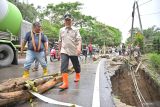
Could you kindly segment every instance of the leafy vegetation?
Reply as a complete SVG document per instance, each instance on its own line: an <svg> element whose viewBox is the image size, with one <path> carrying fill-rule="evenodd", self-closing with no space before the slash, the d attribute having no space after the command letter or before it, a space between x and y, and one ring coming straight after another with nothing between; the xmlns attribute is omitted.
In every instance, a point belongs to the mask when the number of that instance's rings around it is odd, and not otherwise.
<svg viewBox="0 0 160 107"><path fill-rule="evenodd" d="M133 38L129 37L127 40L127 44L131 43L135 46L137 44L139 44L144 51L146 53L150 53L154 52L156 53L160 53L160 29L158 27L154 26L151 27L147 29L143 30L143 34L139 33L141 31L137 28L134 28L133 31Z"/></svg>
<svg viewBox="0 0 160 107"><path fill-rule="evenodd" d="M151 53L153 54L149 54L149 60L151 61L152 69L153 67L155 71L159 74L160 74L160 55L156 53Z"/></svg>
<svg viewBox="0 0 160 107"><path fill-rule="evenodd" d="M80 12L80 8L81 9L83 4L82 4L78 2L69 3L71 2L65 3L61 3L56 5L54 4L49 4L44 8L43 8L39 6L35 9L33 5L34 4L27 4L10 0L13 3L21 10L22 15L24 19L30 22L32 22L36 20L36 18L40 19L41 20L44 33L48 36L49 40L54 40L54 41L58 40L59 33L59 29L64 26L63 18L64 14L69 13L73 16L74 20L74 21L73 25L79 28L82 37L83 43L87 44L91 42L93 43L91 44L97 44L100 46L105 45L103 44L110 45L119 45L121 41L121 35L122 35L119 29L113 27L108 25L106 25L98 21L94 17L85 15Z"/></svg>
<svg viewBox="0 0 160 107"><path fill-rule="evenodd" d="M39 13L38 13L36 9L35 9L33 4L27 4L23 2L22 3L17 1L18 0L7 0L9 1L17 6L22 14L23 19L32 23L33 22L35 21L38 16Z"/></svg>

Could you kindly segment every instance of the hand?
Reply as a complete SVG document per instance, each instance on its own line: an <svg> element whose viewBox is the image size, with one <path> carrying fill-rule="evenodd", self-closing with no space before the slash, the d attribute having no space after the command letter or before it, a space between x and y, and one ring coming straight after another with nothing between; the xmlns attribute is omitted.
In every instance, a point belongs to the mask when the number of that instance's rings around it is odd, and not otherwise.
<svg viewBox="0 0 160 107"><path fill-rule="evenodd" d="M57 54L60 58L61 53L60 50L58 50Z"/></svg>
<svg viewBox="0 0 160 107"><path fill-rule="evenodd" d="M81 53L81 49L77 48L77 55L79 56Z"/></svg>
<svg viewBox="0 0 160 107"><path fill-rule="evenodd" d="M48 50L45 50L45 55L47 56L49 54Z"/></svg>
<svg viewBox="0 0 160 107"><path fill-rule="evenodd" d="M24 54L23 49L21 49L20 54L22 56Z"/></svg>

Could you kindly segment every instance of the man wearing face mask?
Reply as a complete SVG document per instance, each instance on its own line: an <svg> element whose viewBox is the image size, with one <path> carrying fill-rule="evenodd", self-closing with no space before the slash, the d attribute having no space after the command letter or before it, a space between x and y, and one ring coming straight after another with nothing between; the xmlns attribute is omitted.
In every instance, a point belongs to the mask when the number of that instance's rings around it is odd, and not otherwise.
<svg viewBox="0 0 160 107"><path fill-rule="evenodd" d="M66 14L65 16L64 14L64 21L65 27L64 27L60 29L59 42L59 48L61 56L61 71L63 79L63 84L58 88L63 89L67 89L69 87L68 78L68 74L67 70L68 70L69 59L70 59L72 63L76 73L74 82L78 82L80 79L80 73L81 69L80 68L80 64L78 59L78 55L79 56L81 52L81 48L82 42L80 34L78 29L72 26L72 22L73 20L71 15L70 14Z"/></svg>
<svg viewBox="0 0 160 107"><path fill-rule="evenodd" d="M47 50L48 52L48 42L46 36L44 36L44 35L41 31L41 24L39 22L35 22L32 27L32 31L31 31L26 34L22 43L21 50L21 55L23 52L23 50L27 42L28 44L28 49L26 55L26 60L24 64L24 67L23 78L28 78L29 76L29 70L31 66L31 65L35 60L39 61L39 62L41 65L43 69L43 75L47 75L48 73L46 60L45 62L45 52L48 53Z"/></svg>

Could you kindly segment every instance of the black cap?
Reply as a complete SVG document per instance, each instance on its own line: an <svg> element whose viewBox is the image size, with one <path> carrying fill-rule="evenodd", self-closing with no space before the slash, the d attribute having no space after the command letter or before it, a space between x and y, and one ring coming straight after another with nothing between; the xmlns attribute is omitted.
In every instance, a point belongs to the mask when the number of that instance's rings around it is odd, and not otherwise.
<svg viewBox="0 0 160 107"><path fill-rule="evenodd" d="M65 14L64 17L64 19L72 19L72 18L71 14Z"/></svg>
<svg viewBox="0 0 160 107"><path fill-rule="evenodd" d="M41 27L41 23L39 22L34 22L33 25L34 27L39 26L37 27Z"/></svg>

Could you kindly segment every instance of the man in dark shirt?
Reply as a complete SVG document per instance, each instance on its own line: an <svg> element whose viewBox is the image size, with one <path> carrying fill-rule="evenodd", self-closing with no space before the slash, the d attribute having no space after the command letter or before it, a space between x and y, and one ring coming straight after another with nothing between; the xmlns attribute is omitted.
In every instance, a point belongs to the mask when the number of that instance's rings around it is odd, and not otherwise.
<svg viewBox="0 0 160 107"><path fill-rule="evenodd" d="M39 61L37 60L35 60L35 65L33 69L32 70L33 72L38 71L39 67ZM45 60L47 64L47 54L45 52ZM46 35L45 36L45 37L47 40L48 42L48 39Z"/></svg>
<svg viewBox="0 0 160 107"><path fill-rule="evenodd" d="M28 49L26 55L26 60L24 64L24 68L23 77L25 78L29 77L29 70L31 66L32 63L36 60L38 60L43 68L43 74L46 75L48 74L47 65L46 61L45 60L45 52L48 53L48 43L47 39L41 31L41 24L38 22L34 22L36 23L33 23L32 31L31 31L26 34L22 43L21 49L21 53L23 53L24 46L25 46L27 42L28 44Z"/></svg>

